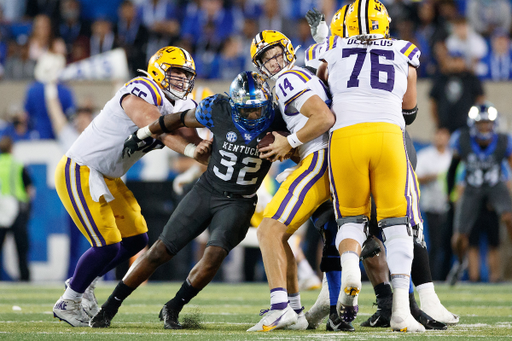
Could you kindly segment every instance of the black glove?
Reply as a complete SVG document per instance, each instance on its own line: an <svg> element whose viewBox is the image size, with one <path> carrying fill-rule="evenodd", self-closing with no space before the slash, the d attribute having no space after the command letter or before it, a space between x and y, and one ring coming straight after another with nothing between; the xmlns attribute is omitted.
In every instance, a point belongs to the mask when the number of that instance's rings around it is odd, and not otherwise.
<svg viewBox="0 0 512 341"><path fill-rule="evenodd" d="M316 33L316 28L317 28L321 21L325 21L325 17L324 14L319 11L315 8L312 9L307 11L306 16L305 16L308 23L311 28L313 34L313 30L314 28Z"/></svg>
<svg viewBox="0 0 512 341"><path fill-rule="evenodd" d="M321 43L326 39L328 35L328 27L326 23L324 14L319 11L315 8L313 8L306 13L306 19L310 27L312 36L316 43Z"/></svg>
<svg viewBox="0 0 512 341"><path fill-rule="evenodd" d="M137 132L136 132L131 135L125 140L124 145L122 152L122 158L124 158L126 153L127 158L128 157L129 157L137 151L141 150L146 147L153 142L153 138L151 137L145 138L147 139L142 140L137 137Z"/></svg>
<svg viewBox="0 0 512 341"><path fill-rule="evenodd" d="M155 149L162 149L164 146L163 142L157 139L154 139L151 143L142 150L143 153L146 153Z"/></svg>

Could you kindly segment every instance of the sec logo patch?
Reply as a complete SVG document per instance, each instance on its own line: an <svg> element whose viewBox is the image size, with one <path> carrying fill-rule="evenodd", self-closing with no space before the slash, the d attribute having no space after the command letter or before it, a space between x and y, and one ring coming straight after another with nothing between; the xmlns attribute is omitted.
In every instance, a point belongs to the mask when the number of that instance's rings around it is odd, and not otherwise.
<svg viewBox="0 0 512 341"><path fill-rule="evenodd" d="M236 141L237 139L237 134L235 132L231 131L226 134L226 139L230 142L232 143Z"/></svg>

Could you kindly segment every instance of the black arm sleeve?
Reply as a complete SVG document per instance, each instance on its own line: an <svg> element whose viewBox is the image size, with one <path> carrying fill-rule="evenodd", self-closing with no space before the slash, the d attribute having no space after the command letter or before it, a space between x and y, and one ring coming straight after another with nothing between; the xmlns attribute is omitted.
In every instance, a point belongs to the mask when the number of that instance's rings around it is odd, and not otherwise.
<svg viewBox="0 0 512 341"><path fill-rule="evenodd" d="M405 121L405 124L408 125L412 124L416 118L418 111L418 107L416 106L412 109L402 109L402 113Z"/></svg>
<svg viewBox="0 0 512 341"><path fill-rule="evenodd" d="M26 168L27 167L23 167L22 173L22 177L23 183L25 188L32 185L32 181L30 177Z"/></svg>
<svg viewBox="0 0 512 341"><path fill-rule="evenodd" d="M457 156L453 156L452 159L450 166L447 173L447 194L450 195L455 185L456 170L460 162L460 158Z"/></svg>

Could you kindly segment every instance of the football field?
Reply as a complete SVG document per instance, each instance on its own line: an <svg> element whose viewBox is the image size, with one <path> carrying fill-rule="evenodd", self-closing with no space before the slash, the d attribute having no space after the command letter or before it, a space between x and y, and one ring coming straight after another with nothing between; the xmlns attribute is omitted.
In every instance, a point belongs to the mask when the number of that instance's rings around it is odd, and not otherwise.
<svg viewBox="0 0 512 341"><path fill-rule="evenodd" d="M0 340L203 340L327 340L344 339L357 340L413 338L417 340L473 340L478 339L499 340L512 339L512 283L489 285L460 284L452 288L442 284L436 285L436 290L445 306L452 312L460 315L460 325L450 327L445 331L428 331L422 334L408 334L394 333L389 329L362 328L358 325L374 312L372 304L375 300L371 286L365 282L360 297L360 313L354 324L356 331L352 333L340 333L326 332L324 323L317 330L295 331L275 331L268 333L247 333L247 329L259 321L259 310L269 308L269 292L266 284L222 284L212 283L187 305L180 315L180 321L189 325L189 329L177 330L165 330L157 316L163 304L174 296L182 283L153 283L142 286L127 299L112 322L112 326L106 329L74 328L53 318L52 307L64 290L62 284L27 284L0 282ZM100 282L95 290L100 304L104 302L114 288L115 282ZM306 310L310 308L319 292L319 290L301 293Z"/></svg>

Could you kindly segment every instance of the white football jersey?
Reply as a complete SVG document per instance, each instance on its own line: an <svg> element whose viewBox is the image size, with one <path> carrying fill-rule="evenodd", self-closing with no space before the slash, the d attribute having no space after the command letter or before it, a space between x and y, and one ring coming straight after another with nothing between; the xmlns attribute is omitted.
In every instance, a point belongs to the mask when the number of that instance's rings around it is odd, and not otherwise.
<svg viewBox="0 0 512 341"><path fill-rule="evenodd" d="M108 178L118 178L124 175L130 168L137 161L145 154L139 150L129 157L122 158L121 155L125 139L136 131L138 127L127 115L121 105L121 101L125 95L132 94L157 107L162 115L174 113L194 108L198 105L192 99L176 100L174 105L167 99L158 85L152 80L146 77L136 77L124 85L111 100L107 102L103 109L83 132L66 153L66 155L80 165L85 165L97 171Z"/></svg>
<svg viewBox="0 0 512 341"><path fill-rule="evenodd" d="M420 50L413 44L405 40L382 39L375 40L365 43L353 38L342 38L332 40L334 41L320 58L328 63L328 81L333 100L331 110L336 114L336 122L331 131L344 127L365 122L386 122L396 124L405 129L405 123L402 113L402 100L407 88L407 81L409 66L419 67Z"/></svg>
<svg viewBox="0 0 512 341"><path fill-rule="evenodd" d="M291 70L285 72L280 76L276 82L275 89L276 97L278 101L279 108L290 132L295 133L306 124L308 118L300 113L301 106L313 95L317 95L329 105L330 103L330 96L328 90L322 81L308 70L295 65ZM326 133L298 147L298 150L301 160L311 153L328 147L328 134Z"/></svg>
<svg viewBox="0 0 512 341"><path fill-rule="evenodd" d="M321 57L327 50L331 49L336 40L341 39L339 36L334 35L329 37L323 42L314 44L309 47L305 52L305 65L318 69L320 62Z"/></svg>

